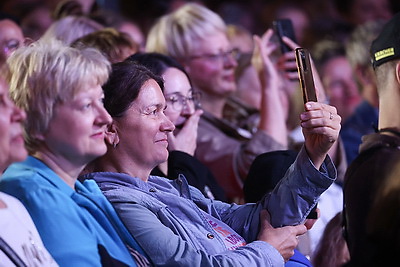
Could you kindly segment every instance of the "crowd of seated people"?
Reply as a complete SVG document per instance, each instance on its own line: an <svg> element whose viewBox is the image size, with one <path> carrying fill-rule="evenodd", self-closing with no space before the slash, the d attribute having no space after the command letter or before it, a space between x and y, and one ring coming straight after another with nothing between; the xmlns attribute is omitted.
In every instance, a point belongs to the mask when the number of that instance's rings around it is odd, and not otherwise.
<svg viewBox="0 0 400 267"><path fill-rule="evenodd" d="M13 266L340 266L373 266L381 261L391 265L393 259L387 255L397 247L395 199L397 168L398 119L390 113L398 103L400 40L395 38L399 20L398 7L389 0L376 0L368 4L358 0L332 2L331 9L312 0L296 3L288 0L276 5L251 2L236 17L226 11L242 5L228 2L193 1L143 2L77 0L32 2L6 0L0 4L0 165L0 265ZM309 48L318 102L302 103L294 50L303 45ZM288 16L295 22L296 40L284 37L282 41L290 50L282 53L271 22ZM332 29L332 34L322 35L321 29ZM382 215L379 209L390 209L390 213ZM128 6L137 8L130 15ZM321 14L315 14L315 8L320 8ZM363 176L368 183L360 184ZM367 257L361 251L370 251Z"/></svg>

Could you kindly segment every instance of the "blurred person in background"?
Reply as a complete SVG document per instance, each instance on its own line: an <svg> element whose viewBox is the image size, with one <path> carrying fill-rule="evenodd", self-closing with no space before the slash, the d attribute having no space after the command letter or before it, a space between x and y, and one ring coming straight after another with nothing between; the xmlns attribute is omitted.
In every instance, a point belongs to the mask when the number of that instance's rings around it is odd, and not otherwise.
<svg viewBox="0 0 400 267"><path fill-rule="evenodd" d="M343 235L343 226L342 224L343 220L342 216L342 212L338 212L327 224L320 240L312 257L312 263L314 267L341 267L348 262L350 258L349 253L346 242Z"/></svg>
<svg viewBox="0 0 400 267"><path fill-rule="evenodd" d="M343 124L340 135L343 141L346 153L346 157L349 165L354 160L359 153L359 146L362 141L362 136L373 133L376 129L378 125L379 102L375 75L370 59L369 52L371 43L379 34L385 22L384 21L371 21L357 27L349 38L346 44L346 51L347 57L351 65L362 97L362 101L356 108L352 115Z"/></svg>
<svg viewBox="0 0 400 267"><path fill-rule="evenodd" d="M104 26L89 18L85 16L67 16L55 21L54 21L41 38L45 40L55 39L61 41L66 44L69 45L77 39L88 34L99 30L104 28Z"/></svg>
<svg viewBox="0 0 400 267"><path fill-rule="evenodd" d="M358 26L367 22L381 20L389 20L393 15L391 3L389 0L334 0L335 6L344 21L353 29Z"/></svg>
<svg viewBox="0 0 400 267"><path fill-rule="evenodd" d="M139 45L139 51L144 51L146 38L142 30L137 22L132 19L127 18L123 16L119 13L115 11L106 9L98 9L90 14L90 18L101 24L108 28L114 28L119 31L128 34L135 43Z"/></svg>
<svg viewBox="0 0 400 267"><path fill-rule="evenodd" d="M326 92L327 100L332 105L336 107L339 115L342 117L342 121L345 122L348 117L353 114L354 110L361 103L361 98L353 70L348 59L347 59L344 45L328 39L317 42L311 52Z"/></svg>
<svg viewBox="0 0 400 267"><path fill-rule="evenodd" d="M120 62L124 60L128 57L135 53L139 50L139 46L132 40L128 34L120 32L115 29L111 28L105 28L98 31L85 35L80 38L76 39L70 46L79 48L86 47L92 47L97 49L103 53L111 63L115 63Z"/></svg>
<svg viewBox="0 0 400 267"><path fill-rule="evenodd" d="M19 25L8 16L4 15L0 15L0 71L5 73L6 69L2 70L2 69L7 67L5 67L7 58L12 54L15 50L24 45L25 39L22 31Z"/></svg>
<svg viewBox="0 0 400 267"><path fill-rule="evenodd" d="M41 3L33 6L21 19L21 28L25 36L26 37L36 41L42 36L54 21L52 15L52 11L46 6Z"/></svg>

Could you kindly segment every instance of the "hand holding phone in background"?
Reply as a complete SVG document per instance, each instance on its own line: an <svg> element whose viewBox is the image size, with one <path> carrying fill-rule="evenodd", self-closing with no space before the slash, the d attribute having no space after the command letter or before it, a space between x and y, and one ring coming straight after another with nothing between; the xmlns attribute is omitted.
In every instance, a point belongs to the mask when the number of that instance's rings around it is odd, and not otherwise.
<svg viewBox="0 0 400 267"><path fill-rule="evenodd" d="M297 68L296 57L295 52L291 53L287 53L283 56L279 58L277 63L278 69L285 73L285 77L292 81L298 81L299 77L298 72L289 72L286 70L293 68ZM326 97L324 87L318 72L316 69L311 56L309 55L309 59L311 63L311 67L313 79L315 86L316 90L316 94L318 97L318 101L324 103L326 102ZM286 37L282 37L285 44L292 48L293 52L296 48L300 48L300 45L294 42L290 39Z"/></svg>
<svg viewBox="0 0 400 267"><path fill-rule="evenodd" d="M276 19L278 20L274 20L272 24L274 32L278 39L280 48L282 55L280 58L284 63L288 52L292 52L294 49L286 44L283 39L284 37L288 38L294 42L295 43L297 42L296 39L294 28L291 20L289 19ZM285 72L294 73L296 72L296 67L288 67L290 68L286 68Z"/></svg>
<svg viewBox="0 0 400 267"><path fill-rule="evenodd" d="M292 22L290 19L279 19L273 21L273 28L275 33L278 37L281 49L282 54L293 50L292 48L285 44L285 43L282 39L284 35L285 36L292 40L293 42L297 42L296 39L294 30Z"/></svg>

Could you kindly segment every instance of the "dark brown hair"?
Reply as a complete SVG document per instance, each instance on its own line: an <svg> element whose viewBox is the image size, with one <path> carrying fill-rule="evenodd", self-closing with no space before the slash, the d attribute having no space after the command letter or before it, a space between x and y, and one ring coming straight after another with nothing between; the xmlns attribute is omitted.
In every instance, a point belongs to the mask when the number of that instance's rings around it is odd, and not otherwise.
<svg viewBox="0 0 400 267"><path fill-rule="evenodd" d="M112 28L105 28L86 35L74 41L71 46L79 48L88 46L93 47L101 51L108 59L112 63L120 62L124 60L124 49L130 49L134 52L138 51L139 45L132 40L128 34L118 31Z"/></svg>
<svg viewBox="0 0 400 267"><path fill-rule="evenodd" d="M122 117L126 111L130 108L132 102L136 100L144 83L151 79L156 81L162 90L164 89L164 84L161 77L152 73L150 70L143 66L132 61L126 60L112 65L112 71L108 81L103 87L104 93L105 94L104 105L106 109L113 118Z"/></svg>

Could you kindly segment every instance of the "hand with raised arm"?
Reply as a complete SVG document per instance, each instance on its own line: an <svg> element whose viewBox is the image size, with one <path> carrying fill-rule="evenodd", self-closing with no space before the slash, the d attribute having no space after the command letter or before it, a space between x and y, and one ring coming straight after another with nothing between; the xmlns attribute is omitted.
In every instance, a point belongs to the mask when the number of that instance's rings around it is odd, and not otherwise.
<svg viewBox="0 0 400 267"><path fill-rule="evenodd" d="M287 112L282 102L282 90L283 82L274 63L271 61L270 57L272 53L278 47L271 40L273 32L270 28L262 37L254 36L255 48L252 59L252 63L258 74L262 88L261 93L260 119L259 128L271 136L282 145L287 146L288 142L287 137L286 119L285 115Z"/></svg>

